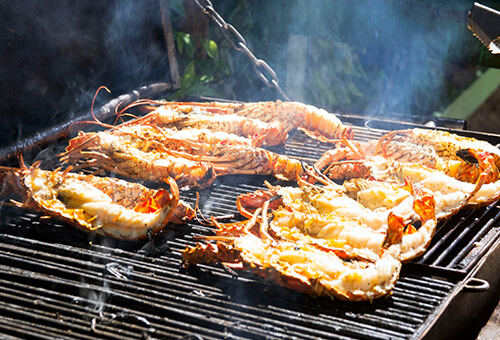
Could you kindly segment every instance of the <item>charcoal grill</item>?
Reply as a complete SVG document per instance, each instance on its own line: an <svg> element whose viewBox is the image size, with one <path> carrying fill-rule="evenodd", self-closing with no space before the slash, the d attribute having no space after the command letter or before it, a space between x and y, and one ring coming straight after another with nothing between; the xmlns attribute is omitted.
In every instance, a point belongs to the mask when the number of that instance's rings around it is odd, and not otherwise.
<svg viewBox="0 0 500 340"><path fill-rule="evenodd" d="M39 214L4 205L0 211L0 331L6 338L77 339L262 339L447 339L474 333L477 313L491 301L498 301L500 246L500 206L496 203L478 210L465 210L440 225L429 249L422 257L404 266L398 282L391 296L368 303L356 303L308 296L274 285L251 274L235 273L223 266L201 265L187 270L182 268L180 251L187 245L195 245L199 236L212 235L212 228L196 220L183 225L170 226L149 240L126 242L87 234L54 220L41 219ZM238 218L235 201L237 195L263 188L264 179L276 184L276 179L265 176L225 176L200 193L202 215L233 215ZM2 150L3 165L15 165L15 157L20 151L33 158L49 141L54 149L66 145L60 138L65 125L50 130L31 140ZM331 146L311 139L300 132L294 132L284 146L272 150L309 162L313 161ZM356 140L377 139L385 130L397 128L396 123L341 114L340 118L347 124L352 124ZM500 142L500 136L458 130L453 132L474 136L496 144ZM196 202L196 191L181 192L182 199L192 204ZM150 95L151 87L127 99L132 100L145 94ZM105 105L101 111L112 111Z"/></svg>

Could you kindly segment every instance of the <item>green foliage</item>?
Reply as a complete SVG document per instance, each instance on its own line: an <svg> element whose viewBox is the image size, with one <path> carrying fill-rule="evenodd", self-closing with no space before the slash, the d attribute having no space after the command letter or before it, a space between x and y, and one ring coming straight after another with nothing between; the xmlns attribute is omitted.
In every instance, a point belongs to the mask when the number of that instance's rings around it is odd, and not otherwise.
<svg viewBox="0 0 500 340"><path fill-rule="evenodd" d="M227 63L220 56L218 44L213 40L205 38L191 36L190 34L178 31L174 31L174 38L178 52L180 56L180 63L183 68L182 74L180 80L180 88L177 92L170 96L169 100L173 100L192 95L201 96L219 96L220 94L212 88L207 85L231 73ZM199 55L205 56L206 54L207 58L199 57Z"/></svg>
<svg viewBox="0 0 500 340"><path fill-rule="evenodd" d="M308 83L307 84L307 96L309 101L325 106L350 106L363 100L363 91L370 90L366 88L362 90L360 86L366 82L368 78L366 71L360 62L359 55L347 44L335 41L329 41L322 39L310 39L310 45L309 58L310 62L307 68Z"/></svg>
<svg viewBox="0 0 500 340"><path fill-rule="evenodd" d="M211 20L209 24L209 31L206 37L195 37L176 28L175 24L179 21L179 26L186 14L181 0L171 0L171 8L173 13L174 37L181 75L180 90L169 97L173 100L190 95L197 96L212 96L230 99L247 100L255 100L258 95L260 100L262 95L275 95L272 90L262 91L263 84L254 71L253 66L247 56L233 49L220 32L218 27ZM244 0L234 1L217 1L212 1L215 9L226 21L234 26L244 37L250 50L259 58L269 61L269 58L274 56L273 46L269 44L268 27L260 25L259 19L254 17L254 13L266 13L257 5L262 3L248 2ZM236 39L230 33L231 38Z"/></svg>
<svg viewBox="0 0 500 340"><path fill-rule="evenodd" d="M467 28L457 23L438 21L431 17L434 6L417 6L418 1L402 2L385 2L378 4L365 0L356 2L312 0L307 1L291 0L236 0L232 1L212 0L215 10L245 38L247 45L256 57L267 62L278 76L280 86L286 91L286 80L295 76L288 68L287 53L289 34L307 37L305 73L306 77L302 95L304 102L324 107L335 106L374 112L408 112L422 114L432 113L442 103L449 102L456 94L455 87L446 85L449 77L448 62L459 62L464 48L456 49L456 43ZM181 89L174 95L209 95L246 101L282 99L277 91L264 85L254 71L253 65L244 54L234 50L221 34L217 26L210 20L207 37L196 38L179 31L174 32L181 68ZM170 0L171 8L178 18L186 15L182 6L185 0ZM412 11L415 7L421 11Z"/></svg>

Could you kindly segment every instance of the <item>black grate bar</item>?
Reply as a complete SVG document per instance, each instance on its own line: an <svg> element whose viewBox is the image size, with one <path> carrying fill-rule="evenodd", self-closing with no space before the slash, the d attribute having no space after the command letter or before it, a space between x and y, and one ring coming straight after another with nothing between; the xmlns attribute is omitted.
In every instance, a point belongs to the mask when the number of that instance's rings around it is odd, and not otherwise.
<svg viewBox="0 0 500 340"><path fill-rule="evenodd" d="M378 129L374 129L364 126L363 127L357 126L353 126L352 128L354 135L354 137L356 141L360 141L367 142L379 139L382 135L388 132L387 130Z"/></svg>
<svg viewBox="0 0 500 340"><path fill-rule="evenodd" d="M172 296L167 299L160 300L161 304L156 301L157 296L149 297L133 294L124 294L111 285L108 287L101 287L85 284L73 283L80 289L88 289L98 293L104 293L104 300L110 300L113 304L106 302L99 302L99 308L94 307L94 311L92 315L84 315L84 318L91 320L96 318L100 318L98 309L101 309L107 313L130 315L135 315L141 321L149 326L156 317L159 320L166 319L176 327L179 327L186 319L191 321L185 324L188 332L210 333L212 330L219 329L218 337L223 336L225 327L233 326L234 321L227 321L223 316L215 318L216 323L211 322L208 328L197 327L196 319L199 319L199 324L203 324L206 319L211 319L215 315L206 315L207 310L199 310L199 306L187 308L179 308L179 299ZM64 312L72 314L76 312L71 307L64 311L58 306L54 309L60 315ZM96 301L80 298L79 301L84 301L91 305L96 305ZM171 300L177 300L177 306L171 307L172 303L167 303ZM58 282L58 288L64 290L65 287ZM176 313L177 319L169 319ZM57 299L65 296L58 294ZM133 306L133 309L128 309L127 306ZM43 305L51 305L48 301ZM159 325L154 329L162 329ZM43 280L48 278L41 277L39 280ZM75 320L70 320L72 326ZM30 289L30 287L26 287L23 289ZM142 330L147 331L149 327ZM31 307L27 310L33 310ZM144 308L144 312L140 311Z"/></svg>
<svg viewBox="0 0 500 340"><path fill-rule="evenodd" d="M81 295L81 291L88 291L97 294L107 293L105 310L111 309L115 313L146 311L154 310L156 315L167 315L178 322L190 318L190 324L199 325L203 329L220 329L223 325L252 338L258 335L263 325L267 325L265 331L267 335L272 334L271 330L277 330L275 336L284 332L289 335L293 334L299 338L317 337L328 338L330 333L351 336L352 332L366 335L367 324L372 326L381 337L396 337L396 333L409 334L426 318L427 313L446 296L449 285L429 279L422 280L417 277L402 277L391 298L390 304L386 306L387 301L375 301L366 312L367 305L337 302L342 317L337 319L331 315L318 315L314 303L322 303L322 310L327 311L331 310L331 301L327 299L312 299L275 286L248 279L233 279L228 275L220 277L212 272L200 275L200 281L193 287L189 287L192 283L186 280L184 290L175 286L176 274L166 270L160 270L163 263L162 259L146 260L142 267L149 275L132 272L128 275L128 280L119 279L112 275L102 273L103 267L93 277L84 275L78 279L73 276L65 258L78 257L82 255L78 249L63 247L65 254L61 260L65 265L57 265L55 272L45 273L46 261L42 260L41 269L33 268L32 261L16 260L17 255L12 253L11 264L16 266L15 270L4 265L2 269L4 280L0 286L8 286L8 282L27 282L53 292L51 297L70 301ZM279 292L281 298L285 295L282 309L271 309L260 301L249 304L230 300L227 295L219 291L214 292L212 284L215 278L222 290L242 289L241 284L257 285L252 290ZM116 254L99 246L104 251L101 255L89 250L88 261L101 261L100 257L104 257L113 263L120 263L124 268L128 263L127 255L138 257L136 254L121 251ZM82 267L92 267L96 264L85 264L81 261L68 261L76 267L72 270L80 273ZM38 248L32 252L42 259L48 257ZM396 323L391 317L396 314L402 315ZM356 312L356 308L364 312L362 319ZM305 300L297 306L293 300L297 299ZM134 311L123 309L134 304ZM433 285L437 288L434 295L431 291ZM388 306L392 309L389 314L385 311ZM60 296L54 292L68 292ZM277 305L276 301L271 300L270 305ZM28 265L32 270L21 268ZM301 311L294 315L293 309ZM58 248L58 244L48 246ZM166 261L167 267L172 260ZM204 289L204 284L210 288ZM433 297L429 303L429 296ZM24 242L18 239L18 243Z"/></svg>
<svg viewBox="0 0 500 340"><path fill-rule="evenodd" d="M487 207L478 209L467 210L463 210L449 220L442 224L433 239L433 241L427 252L419 259L415 262L446 268L455 269L463 269L460 264L478 244L483 237L495 227L500 219L500 209L497 202ZM479 256L474 256L479 261Z"/></svg>
<svg viewBox="0 0 500 340"><path fill-rule="evenodd" d="M112 289L114 287L109 287L109 289ZM113 289L113 291L116 292L116 289ZM164 304L163 306L162 304L163 308L165 308ZM96 287L96 289L97 289L97 288ZM115 293L115 294L116 294L117 293ZM130 299L130 296L129 297ZM198 315L198 312L197 313ZM212 317L213 317L213 316L212 315Z"/></svg>
<svg viewBox="0 0 500 340"><path fill-rule="evenodd" d="M489 206L485 213L475 220L475 224L473 226L470 231L471 235L468 236L467 240L462 243L466 243L454 258L449 262L449 267L459 267L466 256L475 248L477 248L480 243L484 238L487 233L491 231L493 227L498 227L498 222L500 218L500 207L496 203ZM476 254L475 258L478 260L482 257ZM473 265L476 262L470 262L469 266ZM484 252L486 252L489 247L485 247ZM491 243L494 240L490 240Z"/></svg>
<svg viewBox="0 0 500 340"><path fill-rule="evenodd" d="M204 338L214 339L222 337L224 333L201 328L186 322L173 320L150 313L145 313L133 308L120 307L104 302L100 303L98 309L95 301L79 297L77 300L74 296L59 293L55 296L54 291L38 289L33 293L29 293L34 287L17 285L11 291L11 295L2 294L2 301L7 300L10 311L6 308L1 311L7 311L10 319L17 315L15 322L34 322L43 330L50 330L55 332L61 330L66 334L70 331L74 338L95 339L96 337L114 339L143 339L144 335L152 332L156 335L182 336L194 333L204 334ZM3 281L5 287L10 283ZM7 289L2 286L2 291ZM53 327L47 328L52 323ZM72 302L62 301L65 299Z"/></svg>
<svg viewBox="0 0 500 340"><path fill-rule="evenodd" d="M75 319L66 315L65 313L75 314L74 309L68 308L70 309L65 310L59 306L54 307L54 309L61 319L65 320L58 322L62 328L66 330L70 324L71 326L71 332L75 331L82 332L90 328L92 331L100 335L103 335L101 331L98 333L95 321L102 318L97 312L91 315L86 315L87 322L82 323L84 324L75 328ZM266 322L266 320L259 319L253 326L244 325L241 320L233 320L225 322L222 326L227 327L241 327L241 328L251 332L253 336L257 335L264 330L267 336L278 337L280 333L273 334L273 330L280 332L284 330ZM49 315L45 321L46 316L37 315L38 311L34 313L32 308L28 307L26 311L18 307L8 311L11 313L22 314L22 318L26 318L26 314L33 319L42 320L44 324L53 322ZM141 333L145 333L149 328L155 328L155 335L161 327L153 324L151 316L144 314L144 316L139 316L138 319L141 318L147 322L148 328L142 329ZM308 327L294 332L287 328L287 334L290 335L296 336L300 335L300 338L307 339L314 337L307 337ZM194 318L199 317L200 313L183 313L187 317L191 317L191 322L189 325L192 331ZM115 311L117 307L111 307L107 304L103 304L103 309L106 310L112 309L113 313L126 313L126 310L119 310ZM322 334L322 332L317 329L313 331L315 336L320 336L328 338L328 333ZM50 307L50 303L44 302L38 302L38 305L42 305L46 308ZM126 333L121 325L120 330L120 336L125 337ZM197 329L197 334L201 334L201 329ZM156 308L165 307L154 304ZM177 321L174 326L180 326ZM223 335L227 335L225 330ZM216 323L221 324L220 320ZM133 328L137 328L136 324ZM138 314L135 310L134 313Z"/></svg>
<svg viewBox="0 0 500 340"><path fill-rule="evenodd" d="M134 279L136 285L151 282L151 289L156 289L157 285L161 285L161 280L148 276L153 269L155 275L169 276L169 288L174 294L195 289L206 289L205 294L218 297L219 291L210 287L198 285L194 282L187 283L194 280L189 276L179 273L180 262L176 262L172 268L167 261L162 261L163 266L156 266L150 263L141 263L136 260L117 258L105 253L90 252L86 260L75 260L79 254L70 253L77 256L56 256L51 253L14 246L15 247L4 247L0 253L0 262L7 266L15 264L15 268L21 268L51 275L59 274L57 277L72 280L102 281L104 276L115 278L117 282ZM23 249L25 254L19 254Z"/></svg>

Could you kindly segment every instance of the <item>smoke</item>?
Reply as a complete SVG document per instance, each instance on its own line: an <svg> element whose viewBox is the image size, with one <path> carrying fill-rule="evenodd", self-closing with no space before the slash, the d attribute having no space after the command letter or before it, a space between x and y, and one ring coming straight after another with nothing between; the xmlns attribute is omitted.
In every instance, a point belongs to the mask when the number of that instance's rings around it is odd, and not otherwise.
<svg viewBox="0 0 500 340"><path fill-rule="evenodd" d="M71 2L60 0L45 2L27 0L22 2L11 1L0 4L0 37L2 45L0 52L0 110L3 123L0 127L0 145L15 143L32 135L36 132L66 121L89 111L95 91L101 86L108 86L115 98L143 85L158 81L169 81L169 71L158 0L135 1L127 0L92 2ZM109 97L99 95L97 104L109 101Z"/></svg>
<svg viewBox="0 0 500 340"><path fill-rule="evenodd" d="M170 80L168 60L162 26L159 1L142 1L125 0L115 2L115 6L108 9L109 21L103 32L105 39L105 49L109 62L109 67L113 78L118 87L126 91L140 86L157 82L164 82Z"/></svg>
<svg viewBox="0 0 500 340"><path fill-rule="evenodd" d="M358 27L363 32L374 32L363 39L359 38L358 42L355 46L362 50L362 62L367 66L368 78L376 81L377 87L373 87L372 101L368 103L369 110L373 113L395 112L406 113L430 113L443 99L446 67L449 59L450 48L460 45L462 31L450 30L445 19L441 20L431 17L438 12L438 8L404 5L393 2L379 2L376 9L368 7L357 8L358 13L352 13L354 30ZM424 13L417 13L420 9Z"/></svg>
<svg viewBox="0 0 500 340"><path fill-rule="evenodd" d="M287 46L290 35L306 36L306 67L301 96L306 102L320 106L354 107L371 114L394 112L430 114L446 101L450 61L459 63L467 43L464 38L474 39L467 28L466 14L472 4L464 0L443 3L387 0L235 1L213 0L214 8L245 37L250 48L258 58L265 60L277 72L281 86L285 88L286 78L293 77L294 68L287 75ZM11 143L89 110L93 95L101 85L111 89L111 97L116 97L148 84L171 80L160 11L161 0L82 2L26 0L22 2L3 2L0 6L0 38L3 46L0 55L0 109L3 121L0 132L0 144ZM279 94L263 85L254 72L251 63L244 55L229 48L212 22L208 38L218 41L222 56L231 55L224 62L231 66L234 73L221 83L222 97L241 100L279 99ZM172 9L172 23L181 22L184 14ZM171 8L179 9L183 3L179 0L170 0ZM109 95L99 95L97 105L110 100ZM181 70L189 60L179 60Z"/></svg>
<svg viewBox="0 0 500 340"><path fill-rule="evenodd" d="M289 33L307 37L306 83L303 90L306 94L306 101L320 105L358 108L371 115L394 112L420 114L430 114L448 100L447 77L449 77L451 63L460 63L470 48L466 47L472 36L467 27L467 14L471 4L465 1L457 1L451 4L392 1L370 1L314 0L306 2L294 2L290 10Z"/></svg>

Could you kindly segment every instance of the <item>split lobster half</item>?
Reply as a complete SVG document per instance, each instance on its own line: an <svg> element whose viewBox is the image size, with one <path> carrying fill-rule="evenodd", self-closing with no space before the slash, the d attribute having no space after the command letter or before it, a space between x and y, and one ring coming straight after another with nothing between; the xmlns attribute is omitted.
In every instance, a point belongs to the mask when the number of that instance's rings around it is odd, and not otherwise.
<svg viewBox="0 0 500 340"><path fill-rule="evenodd" d="M170 192L163 188L156 190L148 188L140 184L127 182L119 179L72 173L69 168L63 171L59 169L53 171L41 170L38 163L29 167L23 166L19 169L2 167L0 177L3 183L2 195L14 194L22 197L22 202L11 200L16 206L42 212L45 216L56 218L85 231L124 240L131 240L144 238L161 230L169 223L182 223L194 217L194 210L180 199L177 185L173 179L166 179L170 188Z"/></svg>

